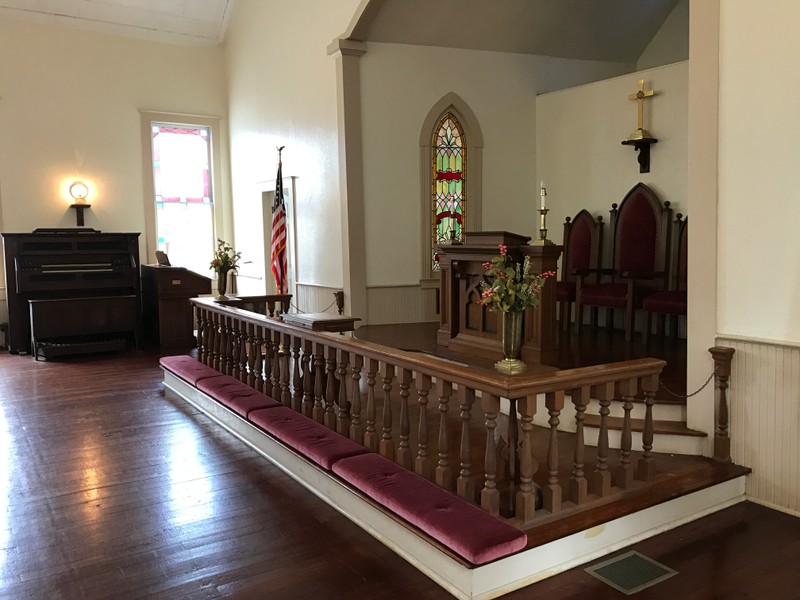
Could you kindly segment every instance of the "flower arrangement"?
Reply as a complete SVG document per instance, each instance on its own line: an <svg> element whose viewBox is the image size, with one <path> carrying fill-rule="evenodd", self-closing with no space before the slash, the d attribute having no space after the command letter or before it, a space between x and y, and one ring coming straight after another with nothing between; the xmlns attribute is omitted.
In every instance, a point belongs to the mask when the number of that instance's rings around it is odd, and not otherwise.
<svg viewBox="0 0 800 600"><path fill-rule="evenodd" d="M227 273L231 271L237 272L242 252L236 252L231 245L219 238L217 240L217 247L209 268L218 273Z"/></svg>
<svg viewBox="0 0 800 600"><path fill-rule="evenodd" d="M490 311L515 312L521 311L528 307L536 307L539 302L541 291L548 277L555 275L554 270L540 274L530 274L530 257L526 255L522 264L516 263L508 256L506 245L499 245L500 255L493 258L491 262L487 262L482 265L486 270L486 276L492 279L480 283L481 295L478 303L488 306Z"/></svg>

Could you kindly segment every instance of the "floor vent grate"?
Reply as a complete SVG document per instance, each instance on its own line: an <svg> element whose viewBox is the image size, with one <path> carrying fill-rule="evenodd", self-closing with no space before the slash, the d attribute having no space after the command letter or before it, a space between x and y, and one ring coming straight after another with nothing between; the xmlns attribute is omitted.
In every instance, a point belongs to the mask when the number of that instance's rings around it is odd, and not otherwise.
<svg viewBox="0 0 800 600"><path fill-rule="evenodd" d="M632 551L585 569L588 573L621 592L630 595L667 579L677 574L677 572L634 551Z"/></svg>

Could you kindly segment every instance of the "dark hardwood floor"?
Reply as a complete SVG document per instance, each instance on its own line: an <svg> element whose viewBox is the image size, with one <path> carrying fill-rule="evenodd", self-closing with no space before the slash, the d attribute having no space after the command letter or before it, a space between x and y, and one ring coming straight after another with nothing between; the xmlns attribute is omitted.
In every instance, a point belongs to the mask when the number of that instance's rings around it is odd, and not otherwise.
<svg viewBox="0 0 800 600"><path fill-rule="evenodd" d="M94 355L40 363L29 357L0 354L0 534L0 599L40 599L163 598L312 599L445 599L451 596L393 553L191 406L164 398L157 353L141 351L117 355ZM747 503L636 545L643 553L679 571L679 575L637 595L641 598L718 598L786 599L799 597L800 573L795 564L800 548L800 520ZM510 594L508 598L602 599L625 597L577 569Z"/></svg>

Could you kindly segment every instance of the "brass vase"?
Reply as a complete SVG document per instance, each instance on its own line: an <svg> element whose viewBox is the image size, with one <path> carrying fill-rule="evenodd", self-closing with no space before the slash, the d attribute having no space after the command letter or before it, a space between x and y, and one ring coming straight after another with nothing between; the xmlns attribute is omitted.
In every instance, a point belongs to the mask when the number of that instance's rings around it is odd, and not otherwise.
<svg viewBox="0 0 800 600"><path fill-rule="evenodd" d="M522 319L523 311L514 311L510 312L503 312L501 326L503 359L495 363L495 367L499 372L511 375L521 373L526 370L526 364L519 359L520 355L522 343Z"/></svg>
<svg viewBox="0 0 800 600"><path fill-rule="evenodd" d="M227 270L221 270L218 272L217 283L217 289L218 293L217 298L219 300L228 300L227 296L225 295L227 290L228 272Z"/></svg>

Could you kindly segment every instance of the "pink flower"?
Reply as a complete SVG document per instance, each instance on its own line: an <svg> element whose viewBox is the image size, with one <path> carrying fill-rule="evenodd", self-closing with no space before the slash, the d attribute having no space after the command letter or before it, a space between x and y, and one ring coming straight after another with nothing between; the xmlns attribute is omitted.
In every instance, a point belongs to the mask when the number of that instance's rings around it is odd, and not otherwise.
<svg viewBox="0 0 800 600"><path fill-rule="evenodd" d="M482 265L484 269L490 269L492 265L491 262L484 262Z"/></svg>
<svg viewBox="0 0 800 600"><path fill-rule="evenodd" d="M499 248L500 253L502 256L506 256L507 254L507 246L500 243Z"/></svg>

